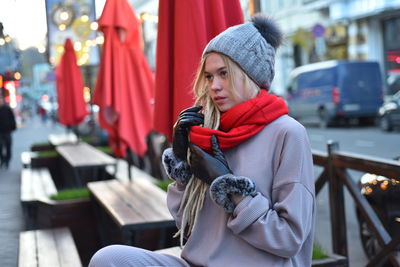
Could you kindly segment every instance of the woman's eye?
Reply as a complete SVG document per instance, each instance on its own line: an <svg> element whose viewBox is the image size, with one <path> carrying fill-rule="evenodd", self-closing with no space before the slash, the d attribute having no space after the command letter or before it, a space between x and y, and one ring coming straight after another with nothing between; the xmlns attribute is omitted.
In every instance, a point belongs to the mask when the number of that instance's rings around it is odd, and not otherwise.
<svg viewBox="0 0 400 267"><path fill-rule="evenodd" d="M212 75L207 75L209 74L205 75L205 79L209 81L212 80Z"/></svg>
<svg viewBox="0 0 400 267"><path fill-rule="evenodd" d="M220 76L225 77L229 74L228 73L227 71L221 71L220 74Z"/></svg>

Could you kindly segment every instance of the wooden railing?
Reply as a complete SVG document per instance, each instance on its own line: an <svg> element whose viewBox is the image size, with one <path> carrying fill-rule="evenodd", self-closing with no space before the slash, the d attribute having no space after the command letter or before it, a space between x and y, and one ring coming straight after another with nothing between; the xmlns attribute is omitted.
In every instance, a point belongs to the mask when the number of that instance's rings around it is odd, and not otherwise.
<svg viewBox="0 0 400 267"><path fill-rule="evenodd" d="M329 200L331 224L332 244L333 253L339 254L348 258L348 251L346 233L345 208L344 195L344 187L348 190L355 203L356 206L362 216L375 236L381 248L381 250L368 262L367 266L378 266L387 258L393 266L400 266L400 257L392 250L400 244L400 236L391 237L367 200L361 193L359 188L350 175L348 170L354 170L361 171L392 178L400 182L400 162L393 160L388 160L380 158L375 158L357 154L344 152L339 151L339 147L338 142L328 141L327 148L327 153L313 150L313 155L314 165L323 167L323 170L315 182L316 194L318 194L324 185L328 183L329 191Z"/></svg>

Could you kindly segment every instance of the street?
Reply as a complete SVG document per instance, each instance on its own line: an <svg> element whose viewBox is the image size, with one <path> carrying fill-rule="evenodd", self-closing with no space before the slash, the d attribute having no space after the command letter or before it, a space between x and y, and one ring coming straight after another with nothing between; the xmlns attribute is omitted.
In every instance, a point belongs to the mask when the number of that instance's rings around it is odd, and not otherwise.
<svg viewBox="0 0 400 267"><path fill-rule="evenodd" d="M388 132L384 132L377 127L370 126L366 127L361 126L359 127L354 126L349 128L341 127L323 129L313 126L305 125L309 136L312 147L314 149L322 151L326 151L326 145L328 140L338 141L340 150L371 156L389 159L400 156L400 131Z"/></svg>

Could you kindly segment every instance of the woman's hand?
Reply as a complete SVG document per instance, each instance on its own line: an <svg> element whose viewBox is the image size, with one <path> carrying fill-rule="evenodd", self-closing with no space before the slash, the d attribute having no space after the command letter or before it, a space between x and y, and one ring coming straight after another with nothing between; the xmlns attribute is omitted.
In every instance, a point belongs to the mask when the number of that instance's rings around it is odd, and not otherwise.
<svg viewBox="0 0 400 267"><path fill-rule="evenodd" d="M225 174L232 173L224 156L219 146L216 136L212 136L211 141L214 156L209 154L194 144L190 143L189 146L191 152L190 157L190 166L193 173L195 177L202 180L206 183L210 185L214 179L220 176Z"/></svg>
<svg viewBox="0 0 400 267"><path fill-rule="evenodd" d="M203 108L200 106L194 106L184 110L179 114L178 119L175 124L173 128L173 139L172 146L173 152L177 158L181 160L186 161L187 157L188 143L188 133L189 127L196 125L204 124L204 115L198 112Z"/></svg>

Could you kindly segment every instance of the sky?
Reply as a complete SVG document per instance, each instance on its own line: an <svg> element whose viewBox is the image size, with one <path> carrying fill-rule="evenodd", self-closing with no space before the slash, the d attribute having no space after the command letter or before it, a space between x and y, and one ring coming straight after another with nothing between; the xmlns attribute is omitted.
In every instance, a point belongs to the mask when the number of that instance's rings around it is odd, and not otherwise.
<svg viewBox="0 0 400 267"><path fill-rule="evenodd" d="M46 46L46 32L47 30L46 21L45 0L0 0L0 22L2 22L4 27L4 33L10 35L11 38L16 40L20 49L24 49L31 47ZM100 10L104 6L105 0L95 0L96 4L96 13L98 17Z"/></svg>

